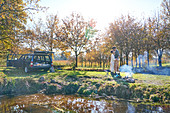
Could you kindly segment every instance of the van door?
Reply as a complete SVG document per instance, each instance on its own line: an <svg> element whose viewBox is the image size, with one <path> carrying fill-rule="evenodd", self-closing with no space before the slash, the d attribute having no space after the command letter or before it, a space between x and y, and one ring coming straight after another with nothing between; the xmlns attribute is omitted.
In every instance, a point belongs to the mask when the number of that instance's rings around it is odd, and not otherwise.
<svg viewBox="0 0 170 113"><path fill-rule="evenodd" d="M33 60L33 55L26 55L25 58L25 66L28 67L30 66L31 62L32 58Z"/></svg>
<svg viewBox="0 0 170 113"><path fill-rule="evenodd" d="M27 55L23 55L19 58L17 66L19 67L23 67L24 69L25 63L25 56Z"/></svg>

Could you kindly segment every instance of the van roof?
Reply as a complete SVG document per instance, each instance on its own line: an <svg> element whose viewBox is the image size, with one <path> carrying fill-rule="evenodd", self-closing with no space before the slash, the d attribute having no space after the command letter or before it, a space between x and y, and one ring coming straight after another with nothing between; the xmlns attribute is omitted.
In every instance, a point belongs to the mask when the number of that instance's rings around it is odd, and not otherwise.
<svg viewBox="0 0 170 113"><path fill-rule="evenodd" d="M10 55L49 55L54 53L55 52L45 51L34 51L34 53L21 54L7 54Z"/></svg>

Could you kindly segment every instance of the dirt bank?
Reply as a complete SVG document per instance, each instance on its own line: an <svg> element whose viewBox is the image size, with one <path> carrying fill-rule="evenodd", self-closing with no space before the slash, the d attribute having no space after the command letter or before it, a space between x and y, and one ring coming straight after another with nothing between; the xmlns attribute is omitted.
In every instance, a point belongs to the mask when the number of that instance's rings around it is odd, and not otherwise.
<svg viewBox="0 0 170 113"><path fill-rule="evenodd" d="M51 81L49 82L44 80L40 81L34 80L32 78L16 79L6 79L4 78L0 83L0 95L6 95L10 94L15 95L32 94L36 93L55 94L67 94L65 95L76 94L82 96L90 96L97 99L101 98L110 99L114 99L113 96L115 96L119 98L129 99L133 99L138 101L153 102L165 103L169 104L170 102L170 91L169 89L170 85L168 84L163 86L153 85L146 84L134 83L129 84L125 82L120 83L120 81L115 82L114 84L110 84L108 83L102 84L97 82L93 82L87 81L80 82L75 80L73 80L70 82L66 82L62 84L62 83L56 80ZM84 79L85 80L85 78L81 78L82 80ZM74 78L69 78L72 79L76 79Z"/></svg>

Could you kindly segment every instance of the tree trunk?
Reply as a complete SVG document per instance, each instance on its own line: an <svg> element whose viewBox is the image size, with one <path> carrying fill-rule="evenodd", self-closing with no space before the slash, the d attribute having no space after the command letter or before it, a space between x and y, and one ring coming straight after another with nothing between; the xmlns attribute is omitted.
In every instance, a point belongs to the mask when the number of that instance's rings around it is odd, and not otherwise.
<svg viewBox="0 0 170 113"><path fill-rule="evenodd" d="M145 62L144 55L142 55L142 67L144 67L145 66Z"/></svg>
<svg viewBox="0 0 170 113"><path fill-rule="evenodd" d="M32 54L33 50L33 37L31 37L31 50L30 50Z"/></svg>
<svg viewBox="0 0 170 113"><path fill-rule="evenodd" d="M133 68L133 53L132 51L132 55L131 62Z"/></svg>
<svg viewBox="0 0 170 113"><path fill-rule="evenodd" d="M136 68L137 66L137 55L135 56L136 60Z"/></svg>
<svg viewBox="0 0 170 113"><path fill-rule="evenodd" d="M120 53L120 66L124 65L123 64L122 51Z"/></svg>
<svg viewBox="0 0 170 113"><path fill-rule="evenodd" d="M123 63L121 62L123 62L122 59L123 61L122 55L122 51L120 54L120 65L121 67Z"/></svg>
<svg viewBox="0 0 170 113"><path fill-rule="evenodd" d="M86 66L86 58L85 60L85 68Z"/></svg>
<svg viewBox="0 0 170 113"><path fill-rule="evenodd" d="M159 60L155 59L155 66L157 66L157 61Z"/></svg>
<svg viewBox="0 0 170 113"><path fill-rule="evenodd" d="M125 64L126 58L124 56L124 60L123 65Z"/></svg>
<svg viewBox="0 0 170 113"><path fill-rule="evenodd" d="M53 32L51 30L51 38L50 47L50 51L52 52L53 48ZM51 54L50 52L50 54L52 58L52 53Z"/></svg>
<svg viewBox="0 0 170 113"><path fill-rule="evenodd" d="M103 71L105 67L105 62L103 60Z"/></svg>
<svg viewBox="0 0 170 113"><path fill-rule="evenodd" d="M139 58L139 68L141 68L141 60L140 56L138 56Z"/></svg>
<svg viewBox="0 0 170 113"><path fill-rule="evenodd" d="M149 50L147 50L147 56L148 68L149 66Z"/></svg>
<svg viewBox="0 0 170 113"><path fill-rule="evenodd" d="M81 65L83 68L83 60L84 60L82 56L82 65Z"/></svg>
<svg viewBox="0 0 170 113"><path fill-rule="evenodd" d="M139 60L139 68L141 68L141 64L140 57L140 49L138 47L137 51L138 57L137 59Z"/></svg>
<svg viewBox="0 0 170 113"><path fill-rule="evenodd" d="M78 55L76 50L75 52L76 58L76 62L75 67L77 67L78 59Z"/></svg>
<svg viewBox="0 0 170 113"><path fill-rule="evenodd" d="M128 65L128 53L126 53L126 65Z"/></svg>
<svg viewBox="0 0 170 113"><path fill-rule="evenodd" d="M161 49L159 49L157 50L158 58L159 67L162 67L162 56L163 50Z"/></svg>
<svg viewBox="0 0 170 113"><path fill-rule="evenodd" d="M100 68L102 67L101 64L102 64L101 55L100 57Z"/></svg>
<svg viewBox="0 0 170 113"><path fill-rule="evenodd" d="M83 60L81 66L83 67Z"/></svg>
<svg viewBox="0 0 170 113"><path fill-rule="evenodd" d="M162 67L162 52L158 57L159 68L160 67Z"/></svg>

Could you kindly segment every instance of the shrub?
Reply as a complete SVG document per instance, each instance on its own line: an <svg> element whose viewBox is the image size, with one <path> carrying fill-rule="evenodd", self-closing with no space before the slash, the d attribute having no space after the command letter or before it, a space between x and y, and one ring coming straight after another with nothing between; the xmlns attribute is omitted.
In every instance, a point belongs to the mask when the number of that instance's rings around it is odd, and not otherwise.
<svg viewBox="0 0 170 113"><path fill-rule="evenodd" d="M83 92L86 88L87 90L88 84L87 83L83 83L83 85L79 87L78 92L77 90L78 94L83 94Z"/></svg>
<svg viewBox="0 0 170 113"><path fill-rule="evenodd" d="M71 82L71 83L64 87L64 93L67 94L75 94L79 88L80 87L78 83L74 82Z"/></svg>
<svg viewBox="0 0 170 113"><path fill-rule="evenodd" d="M150 99L149 97L150 101L157 102L161 100L161 98L159 94L154 94L150 95Z"/></svg>
<svg viewBox="0 0 170 113"><path fill-rule="evenodd" d="M53 85L49 85L46 90L45 93L46 94L53 94L57 92L57 87Z"/></svg>

